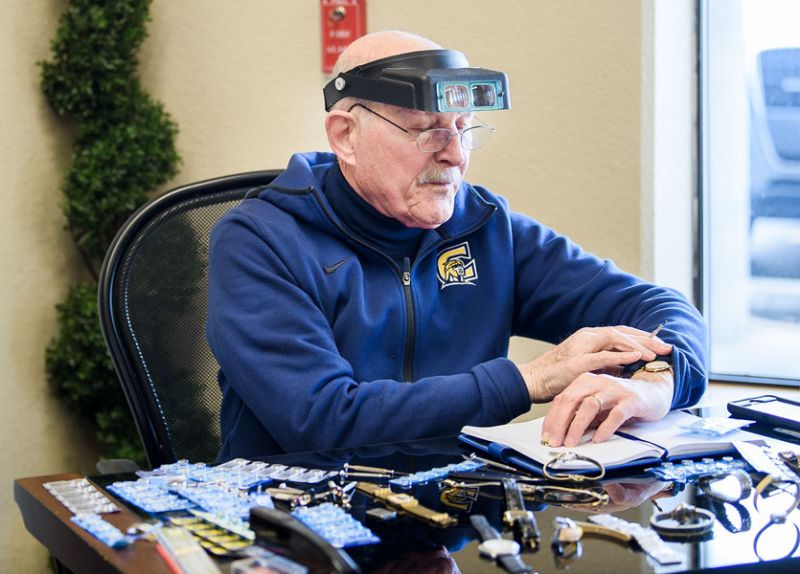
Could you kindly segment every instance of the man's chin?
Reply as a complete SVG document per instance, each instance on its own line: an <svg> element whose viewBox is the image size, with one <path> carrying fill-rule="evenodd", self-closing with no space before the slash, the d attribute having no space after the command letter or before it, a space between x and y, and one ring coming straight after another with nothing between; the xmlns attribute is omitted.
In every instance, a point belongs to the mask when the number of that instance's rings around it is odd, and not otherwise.
<svg viewBox="0 0 800 574"><path fill-rule="evenodd" d="M452 207L448 210L442 210L436 213L419 214L411 213L409 221L404 223L408 227L412 227L426 229L433 229L437 228L448 221L452 217L453 211Z"/></svg>

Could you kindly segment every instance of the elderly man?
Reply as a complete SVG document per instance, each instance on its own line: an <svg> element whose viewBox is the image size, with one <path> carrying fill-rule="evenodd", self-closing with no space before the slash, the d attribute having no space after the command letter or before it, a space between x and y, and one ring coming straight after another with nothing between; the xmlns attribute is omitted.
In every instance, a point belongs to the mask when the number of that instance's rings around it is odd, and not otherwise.
<svg viewBox="0 0 800 574"><path fill-rule="evenodd" d="M672 408L690 405L705 391L705 326L695 309L678 294L626 274L530 218L510 210L505 199L464 180L472 151L485 143L493 131L474 112L509 108L509 95L505 74L469 67L463 55L406 32L388 31L363 36L346 48L324 93L328 112L325 125L332 153L297 154L279 178L227 214L214 230L211 248L208 338L221 367L223 447L219 458L346 447L455 434L466 424L482 426L502 424L529 410L531 403L553 401L543 427L552 445L574 445L587 428L596 427L592 440L605 441L626 419L655 420ZM515 364L506 357L512 334L552 342L555 347L528 363Z"/></svg>

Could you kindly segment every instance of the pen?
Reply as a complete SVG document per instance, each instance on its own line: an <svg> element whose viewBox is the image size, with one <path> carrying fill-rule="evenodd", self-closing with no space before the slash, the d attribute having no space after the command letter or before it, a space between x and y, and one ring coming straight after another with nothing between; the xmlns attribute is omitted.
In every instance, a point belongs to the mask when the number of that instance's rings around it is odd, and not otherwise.
<svg viewBox="0 0 800 574"><path fill-rule="evenodd" d="M521 470L515 467L503 464L489 459L483 458L479 456L472 452L469 456L462 454L462 457L466 460L476 460L483 463L488 466L516 474L520 474Z"/></svg>
<svg viewBox="0 0 800 574"><path fill-rule="evenodd" d="M655 337L662 329L666 323L667 322L661 322L649 335L650 338Z"/></svg>

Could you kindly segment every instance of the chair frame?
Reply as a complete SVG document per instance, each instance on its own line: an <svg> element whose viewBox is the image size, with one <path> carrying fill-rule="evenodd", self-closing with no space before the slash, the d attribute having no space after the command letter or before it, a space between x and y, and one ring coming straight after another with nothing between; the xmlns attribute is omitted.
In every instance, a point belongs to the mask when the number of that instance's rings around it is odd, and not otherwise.
<svg viewBox="0 0 800 574"><path fill-rule="evenodd" d="M98 282L98 305L101 329L115 369L144 447L151 468L176 461L177 457L171 445L169 428L164 422L158 398L149 380L147 370L135 355L126 337L136 337L125 328L124 308L118 304L116 280L126 253L146 226L157 217L174 206L228 191L241 190L240 199L244 199L252 189L264 186L273 181L282 170L263 170L225 176L189 184L172 189L146 203L134 212L118 232L107 251L101 269Z"/></svg>

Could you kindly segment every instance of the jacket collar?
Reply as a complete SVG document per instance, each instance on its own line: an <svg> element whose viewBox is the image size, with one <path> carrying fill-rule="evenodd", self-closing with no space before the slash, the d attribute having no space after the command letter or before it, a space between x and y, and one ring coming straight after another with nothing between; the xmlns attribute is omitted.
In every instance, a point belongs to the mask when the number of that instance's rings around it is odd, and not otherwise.
<svg viewBox="0 0 800 574"><path fill-rule="evenodd" d="M272 196L268 190L289 192L293 195L313 195L327 213L335 218L335 214L324 194L324 181L336 158L334 154L329 152L297 153L291 157L287 167L259 196L262 200ZM436 230L442 238L455 237L475 230L485 223L498 208L494 198L490 198L468 183L463 182L456 196L453 216ZM294 202L281 202L281 206L301 217L308 217L309 214L301 214L306 208Z"/></svg>

